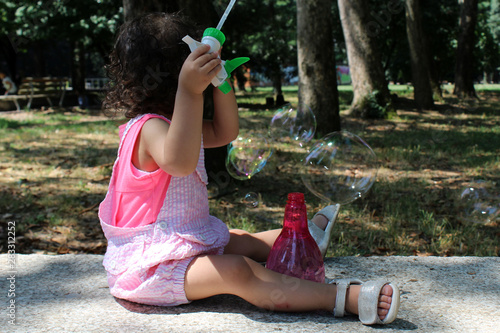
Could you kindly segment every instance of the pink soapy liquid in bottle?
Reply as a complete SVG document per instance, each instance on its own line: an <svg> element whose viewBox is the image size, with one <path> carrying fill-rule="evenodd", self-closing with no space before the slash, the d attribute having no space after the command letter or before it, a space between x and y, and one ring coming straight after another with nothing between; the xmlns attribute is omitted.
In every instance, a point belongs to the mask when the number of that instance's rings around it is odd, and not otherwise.
<svg viewBox="0 0 500 333"><path fill-rule="evenodd" d="M283 228L280 234L277 238L270 252L266 265L267 268L280 273L299 278L324 283L325 279L325 273L323 259L317 244L309 233L308 226L306 207L303 193L288 193L288 201L285 210Z"/></svg>

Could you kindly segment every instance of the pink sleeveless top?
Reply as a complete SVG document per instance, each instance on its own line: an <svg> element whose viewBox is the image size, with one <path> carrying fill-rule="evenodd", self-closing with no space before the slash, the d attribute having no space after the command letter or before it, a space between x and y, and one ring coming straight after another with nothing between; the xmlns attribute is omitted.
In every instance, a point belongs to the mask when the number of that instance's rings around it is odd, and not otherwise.
<svg viewBox="0 0 500 333"><path fill-rule="evenodd" d="M113 200L113 213L111 224L118 227L136 227L149 224L154 222L162 206L165 195L171 179L171 176L160 169L153 172L148 172L140 171L132 164L132 154L141 130L145 122L152 118L160 118L170 123L169 119L156 115L149 114L120 126L120 132L119 163L116 163L116 168L113 172L116 176Z"/></svg>
<svg viewBox="0 0 500 333"><path fill-rule="evenodd" d="M150 173L137 174L131 159L134 145L144 123L154 117L170 121L162 116L149 114L136 117L120 128L121 139L107 194L99 209L99 217L108 245L103 264L110 275L115 277L109 280L111 290L117 275L139 274L160 263L171 260L180 260L203 254L222 254L229 240L229 230L221 220L209 214L208 196L206 187L207 176L204 164L203 141L196 171L186 177L173 177L160 169ZM116 291L113 295L118 296L120 292Z"/></svg>

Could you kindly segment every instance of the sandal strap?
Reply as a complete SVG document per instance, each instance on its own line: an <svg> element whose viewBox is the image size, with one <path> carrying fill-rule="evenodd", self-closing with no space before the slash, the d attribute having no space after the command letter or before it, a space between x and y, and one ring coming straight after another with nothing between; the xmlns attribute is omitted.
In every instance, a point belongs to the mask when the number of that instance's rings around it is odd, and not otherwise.
<svg viewBox="0 0 500 333"><path fill-rule="evenodd" d="M337 283L336 281L337 291L335 305L333 312L334 316L337 317L343 317L345 313L345 306L347 289L349 285L347 282L343 281L338 281Z"/></svg>
<svg viewBox="0 0 500 333"><path fill-rule="evenodd" d="M333 312L335 317L343 317L345 314L345 309L347 290L351 284L362 284L363 282L357 279L339 279L332 282L337 285L337 291L335 305Z"/></svg>
<svg viewBox="0 0 500 333"><path fill-rule="evenodd" d="M317 244L320 243L324 236L325 232L324 230L320 228L314 223L310 220L308 220L308 225L309 231L311 235L315 240Z"/></svg>

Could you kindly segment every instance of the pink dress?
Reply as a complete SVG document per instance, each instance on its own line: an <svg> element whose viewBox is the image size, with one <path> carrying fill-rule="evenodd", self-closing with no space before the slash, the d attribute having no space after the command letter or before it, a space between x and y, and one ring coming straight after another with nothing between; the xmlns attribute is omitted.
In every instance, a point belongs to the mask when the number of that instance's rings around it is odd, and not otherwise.
<svg viewBox="0 0 500 333"><path fill-rule="evenodd" d="M154 117L170 121L159 115L148 114L136 117L120 128L120 145L114 166L107 195L99 208L99 217L108 245L103 264L106 270L111 294L117 297L144 304L170 306L188 303L184 290L184 279L187 267L193 259L202 254L222 254L229 240L229 232L227 227L221 220L209 215L208 199L206 186L207 176L204 164L204 151L202 146L196 171L185 177L172 177L160 169L151 173L138 171L132 163L132 154L135 143L144 123Z"/></svg>

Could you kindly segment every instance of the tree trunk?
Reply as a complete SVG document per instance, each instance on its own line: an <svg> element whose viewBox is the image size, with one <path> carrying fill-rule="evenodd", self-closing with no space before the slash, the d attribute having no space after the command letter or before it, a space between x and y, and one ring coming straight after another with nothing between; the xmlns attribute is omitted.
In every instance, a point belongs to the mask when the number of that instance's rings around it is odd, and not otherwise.
<svg viewBox="0 0 500 333"><path fill-rule="evenodd" d="M419 0L406 0L406 24L407 36L409 44L412 74L414 90L414 99L419 109L428 109L433 107L434 103L433 98L433 94L431 86L431 75L430 71L428 51L426 43L426 38L423 31L422 24L422 17L420 9Z"/></svg>
<svg viewBox="0 0 500 333"><path fill-rule="evenodd" d="M339 106L332 30L333 18L331 12L331 0L297 0L297 41L299 80L299 101L312 109L317 119L317 132L320 137L332 131L339 131L341 127L339 111Z"/></svg>
<svg viewBox="0 0 500 333"><path fill-rule="evenodd" d="M245 73L241 67L238 67L232 74L236 79L238 90L244 92L246 91L246 87L245 87L247 80L246 76L245 78Z"/></svg>
<svg viewBox="0 0 500 333"><path fill-rule="evenodd" d="M272 82L275 102L275 106L279 107L285 104L284 96L282 90L282 81L283 77L282 72L282 63L276 57L271 61L269 61L267 65L269 68L269 75ZM275 1L269 1L267 6L268 12L268 27L274 31L279 31L280 28L276 20L276 16L281 14L276 9L275 5Z"/></svg>
<svg viewBox="0 0 500 333"><path fill-rule="evenodd" d="M18 75L17 70L17 48L15 42L10 39L8 35L0 36L0 53L5 60L7 65L8 71L7 75L9 75L14 82L19 86L21 79Z"/></svg>
<svg viewBox="0 0 500 333"><path fill-rule="evenodd" d="M430 81L434 100L443 101L443 96L441 87L441 83L438 75L438 71L436 67L436 65L429 53L428 56L429 54L430 75L431 83Z"/></svg>
<svg viewBox="0 0 500 333"><path fill-rule="evenodd" d="M38 41L33 44L34 51L34 55L33 59L35 70L35 76L40 77L44 77L47 75L46 66L45 49L46 43L45 43L41 41Z"/></svg>
<svg viewBox="0 0 500 333"><path fill-rule="evenodd" d="M462 5L460 23L460 31L458 41L455 74L455 85L454 94L460 98L469 97L477 97L474 86L473 57L473 52L475 44L475 30L477 21L478 7L478 0L459 0L463 1Z"/></svg>
<svg viewBox="0 0 500 333"><path fill-rule="evenodd" d="M285 104L284 97L282 89L282 79L281 70L277 68L277 71L272 71L274 72L272 75L271 79L273 87L273 90L275 98L275 106L279 107Z"/></svg>
<svg viewBox="0 0 500 333"><path fill-rule="evenodd" d="M373 103L376 103L375 109L379 109L378 105L384 109L390 101L390 95L382 65L380 53L376 46L373 38L371 38L374 32L369 30L371 25L366 23L376 22L370 20L368 13L369 4L367 0L338 0L339 11L346 45L349 64L354 95L351 107L351 114L363 117L378 117L383 116L376 113L379 111L373 109Z"/></svg>
<svg viewBox="0 0 500 333"><path fill-rule="evenodd" d="M79 96L84 96L86 88L85 85L85 77L86 73L85 60L85 50L82 42L78 40L72 42L72 83L73 91Z"/></svg>

